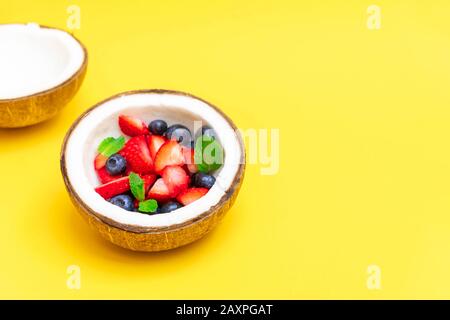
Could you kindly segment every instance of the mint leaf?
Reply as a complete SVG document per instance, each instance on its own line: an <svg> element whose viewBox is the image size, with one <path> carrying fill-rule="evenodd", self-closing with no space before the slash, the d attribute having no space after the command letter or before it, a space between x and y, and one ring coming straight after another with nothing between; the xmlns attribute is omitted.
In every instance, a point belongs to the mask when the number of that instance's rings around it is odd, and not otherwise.
<svg viewBox="0 0 450 320"><path fill-rule="evenodd" d="M117 138L109 137L103 140L100 144L98 148L98 152L107 157L109 157L122 149L125 143L125 137L121 136Z"/></svg>
<svg viewBox="0 0 450 320"><path fill-rule="evenodd" d="M129 176L130 188L132 193L137 200L142 201L145 199L145 195L144 182L140 177L140 176L135 173L131 172Z"/></svg>
<svg viewBox="0 0 450 320"><path fill-rule="evenodd" d="M114 141L116 140L112 137L107 137L109 138L105 138L100 144L98 148L98 152L101 153L108 147L108 145Z"/></svg>
<svg viewBox="0 0 450 320"><path fill-rule="evenodd" d="M203 149L203 141L202 137L198 137L196 141L194 147L194 162L197 166L198 169L203 172L200 168L202 166L203 160L203 153L202 155Z"/></svg>
<svg viewBox="0 0 450 320"><path fill-rule="evenodd" d="M209 166L209 171L214 171L218 169L222 166L223 162L223 149L221 145L215 140L212 141L212 142L207 145L204 149L203 154L203 160L206 165Z"/></svg>
<svg viewBox="0 0 450 320"><path fill-rule="evenodd" d="M219 142L213 138L208 136L200 136L196 141L194 148L194 160L197 167L200 172L207 173L214 171L220 168L223 164L224 154L223 149Z"/></svg>
<svg viewBox="0 0 450 320"><path fill-rule="evenodd" d="M198 172L199 171L203 173L208 173L209 171L208 166L202 163L200 163L198 164L197 165Z"/></svg>
<svg viewBox="0 0 450 320"><path fill-rule="evenodd" d="M148 199L150 200L142 201L139 204L138 210L141 212L148 213L152 213L156 211L158 207L158 205L157 201L153 199Z"/></svg>

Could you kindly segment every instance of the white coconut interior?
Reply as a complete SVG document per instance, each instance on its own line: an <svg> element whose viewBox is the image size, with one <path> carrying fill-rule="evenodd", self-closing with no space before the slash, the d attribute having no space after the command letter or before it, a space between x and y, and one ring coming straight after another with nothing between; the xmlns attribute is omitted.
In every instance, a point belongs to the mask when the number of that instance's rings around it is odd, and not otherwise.
<svg viewBox="0 0 450 320"><path fill-rule="evenodd" d="M227 121L214 109L207 104L194 98L175 94L137 93L138 94L125 95L106 102L96 108L83 118L72 132L66 147L66 166L69 180L75 191L85 204L96 212L119 223L149 227L162 227L184 222L206 211L211 207L217 204L224 194L225 190L229 189L239 169L242 153L240 141L236 133ZM200 120L204 126L208 124L216 130L225 154L224 164L216 174L216 182L206 195L194 203L166 214L150 215L134 212L129 212L111 204L98 195L93 189L99 184L93 165L97 147L104 138L111 136L116 137L121 134L117 121L119 114L124 114L138 117L146 122L156 119L164 119L170 124L180 123L190 128L193 133L194 126L198 127Z"/></svg>
<svg viewBox="0 0 450 320"><path fill-rule="evenodd" d="M0 26L0 99L9 99L18 98L41 92L57 86L67 80L79 70L84 60L84 52L80 44L69 34L60 30L40 27L36 24L7 24Z"/></svg>

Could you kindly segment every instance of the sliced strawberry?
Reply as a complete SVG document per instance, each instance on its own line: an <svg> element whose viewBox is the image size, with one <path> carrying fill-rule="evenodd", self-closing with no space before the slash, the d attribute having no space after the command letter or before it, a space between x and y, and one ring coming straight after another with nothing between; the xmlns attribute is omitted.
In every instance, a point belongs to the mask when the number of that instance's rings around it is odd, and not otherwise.
<svg viewBox="0 0 450 320"><path fill-rule="evenodd" d="M155 159L156 155L158 151L161 147L167 140L165 137L156 135L153 135L148 137L149 142L149 146L150 152L152 158Z"/></svg>
<svg viewBox="0 0 450 320"><path fill-rule="evenodd" d="M125 192L129 190L130 188L129 182L129 178L127 177L123 177L102 185L96 188L95 191L103 197L103 198L108 199Z"/></svg>
<svg viewBox="0 0 450 320"><path fill-rule="evenodd" d="M147 197L151 199L155 199L159 202L164 202L170 200L171 196L170 198L169 190L167 186L162 178L159 178L153 185L148 193Z"/></svg>
<svg viewBox="0 0 450 320"><path fill-rule="evenodd" d="M125 172L125 175L128 175L126 176L130 175L131 172L132 174L133 170L129 167L131 166L127 165L127 168Z"/></svg>
<svg viewBox="0 0 450 320"><path fill-rule="evenodd" d="M177 200L182 204L186 206L187 205L197 200L205 195L209 190L205 188L190 188L183 191L177 196Z"/></svg>
<svg viewBox="0 0 450 320"><path fill-rule="evenodd" d="M150 152L148 148L147 140L145 136L136 136L127 141L127 142L123 148L119 153L127 160L128 169L136 173L141 174L151 173L153 170L153 161L150 155Z"/></svg>
<svg viewBox="0 0 450 320"><path fill-rule="evenodd" d="M165 183L168 188L170 196L175 197L182 191L188 188L190 178L187 174L184 169L179 166L166 166L162 173L162 177Z"/></svg>
<svg viewBox="0 0 450 320"><path fill-rule="evenodd" d="M194 154L194 149L193 149L186 147L182 147L184 158L184 162L185 160L186 167L190 174L191 173L195 173L199 170L198 169L195 163Z"/></svg>
<svg viewBox="0 0 450 320"><path fill-rule="evenodd" d="M101 154L98 154L95 159L94 162L94 166L96 170L98 170L102 168L106 165L106 162L108 159L109 158Z"/></svg>
<svg viewBox="0 0 450 320"><path fill-rule="evenodd" d="M107 172L106 167L103 167L103 168L96 170L99 181L103 184L113 181L121 177L123 177L123 175L112 176Z"/></svg>
<svg viewBox="0 0 450 320"><path fill-rule="evenodd" d="M124 115L120 115L118 120L121 131L125 134L132 137L147 134L149 133L148 129L145 123L139 119L129 116Z"/></svg>
<svg viewBox="0 0 450 320"><path fill-rule="evenodd" d="M152 185L153 185L156 180L156 175L152 174L147 174L140 177L143 179L144 183L145 193L147 193Z"/></svg>
<svg viewBox="0 0 450 320"><path fill-rule="evenodd" d="M180 145L174 140L170 140L172 141L168 141L162 145L156 155L155 160L155 171L159 173L167 166L180 166L184 164L184 157L182 149Z"/></svg>

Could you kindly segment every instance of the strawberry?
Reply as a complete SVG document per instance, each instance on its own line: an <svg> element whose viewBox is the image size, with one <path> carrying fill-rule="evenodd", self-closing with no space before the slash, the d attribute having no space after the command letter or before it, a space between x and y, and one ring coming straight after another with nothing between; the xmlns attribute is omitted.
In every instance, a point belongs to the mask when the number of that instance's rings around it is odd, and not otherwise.
<svg viewBox="0 0 450 320"><path fill-rule="evenodd" d="M128 175L132 172L134 171L129 167L131 166L127 165L127 170L126 168L125 175L129 176Z"/></svg>
<svg viewBox="0 0 450 320"><path fill-rule="evenodd" d="M129 116L124 115L120 115L118 120L119 126L122 132L127 135L132 137L147 134L149 133L148 129L145 123L139 119Z"/></svg>
<svg viewBox="0 0 450 320"><path fill-rule="evenodd" d="M121 136L117 138L109 137L103 140L100 144L98 148L98 153L94 161L94 166L97 171L105 166L108 159L122 149L125 143L125 137Z"/></svg>
<svg viewBox="0 0 450 320"><path fill-rule="evenodd" d="M208 191L208 189L204 188L190 188L183 191L178 195L176 199L182 204L186 206L187 205L197 200L205 195Z"/></svg>
<svg viewBox="0 0 450 320"><path fill-rule="evenodd" d="M109 199L115 196L125 192L129 190L130 188L129 182L129 178L127 177L124 177L117 179L102 185L96 188L95 191L105 199Z"/></svg>
<svg viewBox="0 0 450 320"><path fill-rule="evenodd" d="M115 176L110 175L107 171L105 166L103 168L96 170L99 181L103 184L110 182L117 179L121 177L123 177L123 175Z"/></svg>
<svg viewBox="0 0 450 320"><path fill-rule="evenodd" d="M152 185L153 185L156 180L156 175L152 174L148 174L146 175L142 175L141 178L143 179L144 183L145 193L147 193Z"/></svg>
<svg viewBox="0 0 450 320"><path fill-rule="evenodd" d="M148 137L149 144L149 148L152 159L153 158L154 160L158 151L161 147L167 140L165 137L156 135L153 135Z"/></svg>
<svg viewBox="0 0 450 320"><path fill-rule="evenodd" d="M159 178L153 185L148 193L147 197L151 199L155 199L159 202L164 202L170 200L169 190L164 181L162 178Z"/></svg>
<svg viewBox="0 0 450 320"><path fill-rule="evenodd" d="M184 161L185 161L186 167L189 173L196 173L198 170L197 165L196 167L194 156L194 149L193 149L186 147L182 147L183 151Z"/></svg>
<svg viewBox="0 0 450 320"><path fill-rule="evenodd" d="M97 155L94 161L94 166L96 170L98 170L102 168L106 165L106 161L108 160L108 157L107 157L100 153L100 154Z"/></svg>
<svg viewBox="0 0 450 320"><path fill-rule="evenodd" d="M174 140L170 140L163 144L158 151L155 158L155 172L160 173L167 166L175 166L184 164L184 157L182 149L180 145Z"/></svg>
<svg viewBox="0 0 450 320"><path fill-rule="evenodd" d="M185 171L179 166L168 166L164 168L162 173L162 177L169 191L170 197L175 197L182 191L188 188L190 178Z"/></svg>
<svg viewBox="0 0 450 320"><path fill-rule="evenodd" d="M150 150L149 152L146 136L136 136L127 141L127 142L123 148L119 153L121 155L126 159L129 169L130 170L136 173L141 174L151 173L153 170L153 161L150 155Z"/></svg>

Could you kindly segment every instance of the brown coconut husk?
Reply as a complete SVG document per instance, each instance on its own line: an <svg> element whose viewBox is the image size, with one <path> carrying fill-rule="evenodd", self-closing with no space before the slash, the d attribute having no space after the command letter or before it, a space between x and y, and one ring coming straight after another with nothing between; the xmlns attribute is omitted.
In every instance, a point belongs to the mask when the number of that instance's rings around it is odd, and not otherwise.
<svg viewBox="0 0 450 320"><path fill-rule="evenodd" d="M71 35L79 44L82 48L84 53L84 59L82 64L78 70L68 79L64 82L50 89L26 96L12 99L0 99L0 128L15 128L24 127L36 124L54 117L73 97L80 87L86 74L88 57L86 48L78 39ZM53 28L45 26L41 26L41 28L55 29L65 32L65 31L57 28Z"/></svg>
<svg viewBox="0 0 450 320"><path fill-rule="evenodd" d="M88 207L77 194L68 178L65 155L66 146L69 138L74 129L81 120L94 109L105 102L124 95L140 93L165 93L183 95L191 97L202 101L219 112L226 120L235 131L236 126L222 111L212 104L190 94L177 91L154 89L152 90L141 90L125 92L114 96L99 103L88 110L77 119L67 133L62 146L61 157L60 161L62 173L66 188L73 203L79 212L92 228L98 232L104 238L121 247L136 251L145 251L149 252L167 250L179 247L190 243L201 238L214 228L221 220L234 203L238 194L243 181L245 170L245 148L240 137L239 140L242 156L241 162L237 173L230 187L217 204L208 210L185 222L164 227L145 227L136 225L124 224L110 219Z"/></svg>

